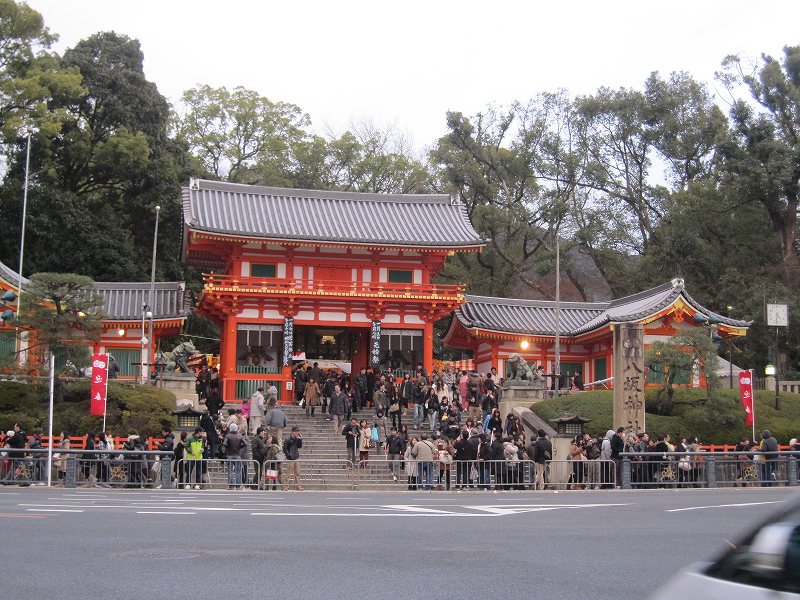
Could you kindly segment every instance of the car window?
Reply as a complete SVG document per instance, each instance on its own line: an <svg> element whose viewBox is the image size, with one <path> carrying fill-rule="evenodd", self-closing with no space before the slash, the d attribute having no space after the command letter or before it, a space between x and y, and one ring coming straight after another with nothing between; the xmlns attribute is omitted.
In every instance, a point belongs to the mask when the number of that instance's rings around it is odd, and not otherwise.
<svg viewBox="0 0 800 600"><path fill-rule="evenodd" d="M778 591L800 592L800 502L775 515L740 540L731 543L734 547L708 568L706 574L716 578Z"/></svg>

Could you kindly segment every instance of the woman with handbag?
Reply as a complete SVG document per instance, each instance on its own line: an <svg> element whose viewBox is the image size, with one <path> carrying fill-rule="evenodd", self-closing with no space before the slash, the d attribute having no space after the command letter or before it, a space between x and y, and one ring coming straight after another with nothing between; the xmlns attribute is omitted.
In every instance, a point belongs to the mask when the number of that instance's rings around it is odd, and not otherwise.
<svg viewBox="0 0 800 600"><path fill-rule="evenodd" d="M439 482L444 485L444 489L449 491L451 486L451 469L453 462L455 449L450 445L449 441L446 437L442 437L437 441L437 445L439 466Z"/></svg>
<svg viewBox="0 0 800 600"><path fill-rule="evenodd" d="M269 438L268 446L265 450L265 490L277 490L281 474L281 463L278 459L278 456L281 451L276 435Z"/></svg>
<svg viewBox="0 0 800 600"><path fill-rule="evenodd" d="M305 385L304 392L305 407L306 417L313 416L316 407L321 405L321 391L319 385L312 376Z"/></svg>
<svg viewBox="0 0 800 600"><path fill-rule="evenodd" d="M372 446L372 428L368 426L366 420L362 419L359 424L359 437L358 441L359 459L359 468L366 468L368 459L369 451Z"/></svg>
<svg viewBox="0 0 800 600"><path fill-rule="evenodd" d="M401 408L400 399L396 396L391 399L389 407L389 414L391 415L392 423L392 427L396 428L399 431L402 427L402 412Z"/></svg>
<svg viewBox="0 0 800 600"><path fill-rule="evenodd" d="M376 453L380 454L384 449L386 440L388 436L388 419L384 416L383 411L379 410L373 422L372 428L377 431L377 440L373 434L372 439L376 449Z"/></svg>
<svg viewBox="0 0 800 600"><path fill-rule="evenodd" d="M417 490L418 464L412 454L413 447L418 443L417 437L412 437L405 449L404 456L404 467L408 482L408 490Z"/></svg>

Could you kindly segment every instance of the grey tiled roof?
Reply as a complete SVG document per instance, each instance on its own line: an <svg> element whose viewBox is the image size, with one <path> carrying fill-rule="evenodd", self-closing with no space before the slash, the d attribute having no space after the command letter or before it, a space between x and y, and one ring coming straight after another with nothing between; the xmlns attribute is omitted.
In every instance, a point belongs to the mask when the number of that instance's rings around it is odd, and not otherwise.
<svg viewBox="0 0 800 600"><path fill-rule="evenodd" d="M457 196L443 195L378 194L274 188L191 179L190 186L182 190L184 222L188 229L265 239L322 241L365 244L386 244L400 246L425 246L455 248L480 246L485 242L471 225L465 207Z"/></svg>
<svg viewBox="0 0 800 600"><path fill-rule="evenodd" d="M551 335L555 335L555 303L551 301L525 300L466 295L466 302L454 313L465 327L512 333ZM561 330L562 334L575 329L588 321L601 315L605 307L604 303L561 302L560 310Z"/></svg>
<svg viewBox="0 0 800 600"><path fill-rule="evenodd" d="M638 321L652 315L669 306L680 297L690 306L704 315L716 317L721 323L736 327L748 327L752 322L731 319L709 311L693 299L685 290L683 279L677 278L658 287L608 302L595 303L581 302L561 302L561 317L560 334L567 336L581 335L610 323ZM555 301L521 300L467 295L465 304L455 311L456 318L468 329L476 328L500 332L555 336Z"/></svg>
<svg viewBox="0 0 800 600"><path fill-rule="evenodd" d="M19 278L18 271L9 267L0 261L0 278L11 284L15 287L19 283L18 276ZM22 281L23 287L29 283L29 280L23 276Z"/></svg>
<svg viewBox="0 0 800 600"><path fill-rule="evenodd" d="M104 311L104 318L111 320L141 320L142 316L143 305L149 303L150 282L96 282L95 287L105 298ZM189 314L188 295L185 291L185 282L156 282L154 288L153 319L163 319L185 317Z"/></svg>

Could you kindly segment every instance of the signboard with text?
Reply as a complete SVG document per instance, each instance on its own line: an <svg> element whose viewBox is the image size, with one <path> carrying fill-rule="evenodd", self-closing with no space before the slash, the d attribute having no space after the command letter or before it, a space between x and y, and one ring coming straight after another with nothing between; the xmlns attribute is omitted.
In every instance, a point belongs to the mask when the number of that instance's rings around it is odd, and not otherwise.
<svg viewBox="0 0 800 600"><path fill-rule="evenodd" d="M380 351L381 329L381 321L372 321L370 341L370 365L374 367L380 363Z"/></svg>
<svg viewBox="0 0 800 600"><path fill-rule="evenodd" d="M106 410L108 372L108 354L93 354L91 364L91 392L90 415L104 415Z"/></svg>
<svg viewBox="0 0 800 600"><path fill-rule="evenodd" d="M745 423L748 427L754 424L753 402L752 371L741 371L739 374L739 381L741 401L746 414L745 417Z"/></svg>
<svg viewBox="0 0 800 600"><path fill-rule="evenodd" d="M291 366L294 352L294 323L293 318L284 318L283 335L283 340L284 344L283 351L283 357L282 366Z"/></svg>

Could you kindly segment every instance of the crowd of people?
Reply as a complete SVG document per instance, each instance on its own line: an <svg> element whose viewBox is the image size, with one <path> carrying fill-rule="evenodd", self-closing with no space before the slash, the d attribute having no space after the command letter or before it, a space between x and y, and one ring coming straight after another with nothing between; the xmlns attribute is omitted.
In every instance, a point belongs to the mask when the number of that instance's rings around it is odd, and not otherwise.
<svg viewBox="0 0 800 600"><path fill-rule="evenodd" d="M428 372L422 365L399 378L394 372L362 369L355 376L337 371L324 371L315 363L297 368L294 373L295 402L305 409L306 418L324 419L343 438L349 460L357 469L366 469L375 458L385 461L394 481L404 479L410 489L430 489L435 486L447 489L542 489L549 484L549 465L555 457L552 442L542 429L529 440L519 418L513 413L502 419L499 409L502 381L494 370L484 375L450 368ZM299 491L302 436L298 424L292 425L278 401L278 391L273 382L259 388L237 408L226 409L220 396L218 371L204 365L197 371L196 390L205 409L194 432L163 430L155 450L171 453L172 476L183 489L201 489L210 483L209 466L213 459L225 460L229 490L260 487L289 489L289 479ZM572 489L620 487L623 454L630 459L632 485L695 486L704 482L704 463L699 439L692 437L673 441L669 435L628 434L621 427L596 438L587 434L574 437L566 457L558 458L569 461L567 486ZM161 475L160 460L144 453L148 446L135 430L116 446L107 432L85 434L81 449L98 451L81 457L78 476L89 485L107 485L123 479L126 485L158 485ZM20 423L4 435L0 431L0 483L18 480L20 466L29 466L26 477L36 483L42 482L42 460L21 461L43 447L41 428L28 437ZM743 485L768 485L777 480L777 440L765 430L759 442L742 439L736 447L736 480ZM53 456L57 483L66 478L70 437L64 432ZM800 441L792 439L789 447L800 452Z"/></svg>

